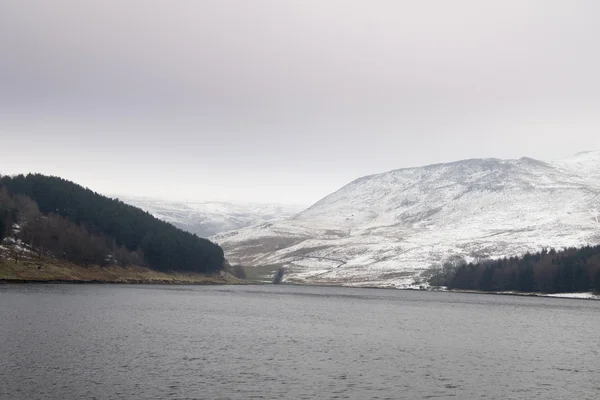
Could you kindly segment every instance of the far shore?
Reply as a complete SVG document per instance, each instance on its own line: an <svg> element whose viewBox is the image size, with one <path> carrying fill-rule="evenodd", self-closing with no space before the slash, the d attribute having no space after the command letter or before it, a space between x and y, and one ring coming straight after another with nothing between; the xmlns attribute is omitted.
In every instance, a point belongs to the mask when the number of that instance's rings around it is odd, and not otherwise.
<svg viewBox="0 0 600 400"><path fill-rule="evenodd" d="M236 282L234 283L226 280L212 279L209 278L201 281L197 280L158 280L132 280L128 279L112 280L62 280L52 279L48 280L16 279L0 279L0 285L5 284L13 285L32 284L56 284L79 285L103 285L110 284L147 285L234 285L245 284L245 282Z"/></svg>
<svg viewBox="0 0 600 400"><path fill-rule="evenodd" d="M506 291L487 291L471 290L449 289L434 287L423 288L411 287L400 288L389 286L357 286L346 284L324 283L326 282L312 283L303 283L296 281L292 282L284 282L280 285L316 286L314 287L339 287L359 289L398 290L409 291L428 292L451 293L476 294L531 297L558 298L562 298L584 300L600 300L600 294L588 292L554 293L528 292Z"/></svg>
<svg viewBox="0 0 600 400"><path fill-rule="evenodd" d="M533 297L556 298L563 298L585 300L600 300L600 295L589 292L581 292L559 293L524 292L512 291L489 291L467 290L451 289L453 290L437 290L433 289L430 291L441 291L455 293L480 294L500 295L507 296L522 296Z"/></svg>
<svg viewBox="0 0 600 400"><path fill-rule="evenodd" d="M242 284L247 283L226 272L208 275L197 273L175 272L162 272L139 266L130 266L124 267L112 265L103 267L95 265L85 267L57 260L29 260L16 261L12 260L0 260L0 283L7 284L38 283L85 284L158 284L191 285Z"/></svg>
<svg viewBox="0 0 600 400"><path fill-rule="evenodd" d="M133 266L128 267L110 266L105 267L93 266L84 267L55 260L36 262L29 260L16 263L14 261L0 260L0 284L133 284L156 285L270 285L271 284L254 280L241 280L226 272L210 275L194 273L168 272L155 271L145 267ZM363 289L421 291L455 293L554 298L563 298L583 300L600 300L600 294L586 293L550 293L505 291L499 292L493 291L466 290L438 288L398 288L387 286L356 286L345 284L327 283L323 282L315 283L304 283L296 281L280 283L284 286L342 287L346 288Z"/></svg>

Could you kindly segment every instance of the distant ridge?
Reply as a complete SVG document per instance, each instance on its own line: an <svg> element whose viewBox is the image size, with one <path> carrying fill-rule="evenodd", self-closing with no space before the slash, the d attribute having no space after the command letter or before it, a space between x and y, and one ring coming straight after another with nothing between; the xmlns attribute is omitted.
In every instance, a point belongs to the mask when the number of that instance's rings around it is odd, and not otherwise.
<svg viewBox="0 0 600 400"><path fill-rule="evenodd" d="M303 206L265 203L238 203L222 201L170 201L138 196L117 196L124 202L140 208L148 212L157 218L170 223L183 230L196 234L201 237L207 237L219 233L271 221L288 218L305 209Z"/></svg>

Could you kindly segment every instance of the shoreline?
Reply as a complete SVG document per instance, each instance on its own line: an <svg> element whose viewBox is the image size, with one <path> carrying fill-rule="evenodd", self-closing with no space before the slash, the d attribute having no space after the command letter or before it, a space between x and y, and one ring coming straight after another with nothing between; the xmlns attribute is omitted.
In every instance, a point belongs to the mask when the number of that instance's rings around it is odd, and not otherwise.
<svg viewBox="0 0 600 400"><path fill-rule="evenodd" d="M245 282L224 271L213 274L204 274L192 272L178 272L174 271L162 272L139 266L131 266L123 267L114 265L101 267L96 265L92 265L85 267L54 259L41 260L23 260L19 263L6 260L0 260L0 284L132 284L158 284L191 285L245 284Z"/></svg>
<svg viewBox="0 0 600 400"><path fill-rule="evenodd" d="M205 281L166 280L82 280L50 279L49 280L29 279L8 279L0 278L0 285L12 285L35 284L56 284L79 285L106 285L110 284L137 285L217 285L235 285L246 284L244 281L234 282L226 280L210 279L211 277Z"/></svg>
<svg viewBox="0 0 600 400"><path fill-rule="evenodd" d="M94 285L118 284L131 285L174 285L178 286L187 285L269 285L272 284L241 280L231 276L197 275L193 274L185 278L165 273L160 273L166 275L167 279L153 278L142 278L88 279L60 279L12 278L0 277L0 285L47 284ZM275 286L301 286L324 287L335 287L355 289L400 290L405 291L472 294L506 296L534 297L564 299L600 301L600 294L595 294L588 292L556 293L522 292L503 292L468 290L462 290L403 288L399 288L380 286L354 286L330 284L295 283L282 283Z"/></svg>
<svg viewBox="0 0 600 400"><path fill-rule="evenodd" d="M600 300L600 294L596 294L591 292L577 292L555 293L527 292L505 291L504 292L450 289L452 290L431 288L423 289L407 287L401 288L386 286L353 286L345 284L309 283L304 284L299 282L289 283L284 282L279 285L300 286L329 287L336 287L360 289L395 290L425 292L448 293L482 294L489 295L510 296L533 297L564 299L587 300Z"/></svg>
<svg viewBox="0 0 600 400"><path fill-rule="evenodd" d="M427 290L433 292L465 293L470 294L484 294L491 295L510 296L535 297L565 299L586 300L600 300L600 295L589 292L576 292L554 293L528 292L515 292L513 291L505 292L483 291L471 290ZM405 289L408 290L420 290L418 289ZM587 296L580 296L585 295Z"/></svg>

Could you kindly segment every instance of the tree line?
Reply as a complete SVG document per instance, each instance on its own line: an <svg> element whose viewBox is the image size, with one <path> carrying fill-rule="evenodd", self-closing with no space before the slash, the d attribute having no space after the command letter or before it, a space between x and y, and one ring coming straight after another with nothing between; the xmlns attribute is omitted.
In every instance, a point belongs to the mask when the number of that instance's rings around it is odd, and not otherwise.
<svg viewBox="0 0 600 400"><path fill-rule="evenodd" d="M11 234L34 249L42 256L46 253L83 265L109 263L144 265L159 271L184 271L210 273L223 269L224 257L221 247L207 240L181 230L168 223L158 220L150 214L116 199L111 199L62 178L45 176L40 174L9 176L0 177L0 240Z"/></svg>
<svg viewBox="0 0 600 400"><path fill-rule="evenodd" d="M117 246L115 240L105 235L93 235L82 225L76 225L65 218L54 213L43 215L35 202L28 197L23 195L10 196L4 187L0 187L0 240L8 237L13 243L11 256L18 262L27 251L39 259L54 257L85 266L92 264L104 266L109 264L132 265L146 265L142 251L131 252L122 246Z"/></svg>
<svg viewBox="0 0 600 400"><path fill-rule="evenodd" d="M493 291L510 291L556 293L600 291L600 246L587 246L580 248L569 248L559 251L552 249L545 249L537 253L528 253L521 257L514 257L470 263L462 262L450 262L440 266L433 267L430 273L429 283L434 286L446 286L450 289Z"/></svg>

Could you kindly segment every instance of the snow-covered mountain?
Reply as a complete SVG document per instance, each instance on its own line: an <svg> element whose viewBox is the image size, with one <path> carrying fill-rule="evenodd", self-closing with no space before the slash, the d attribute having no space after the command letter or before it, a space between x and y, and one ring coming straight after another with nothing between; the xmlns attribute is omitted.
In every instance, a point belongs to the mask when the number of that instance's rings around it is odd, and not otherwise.
<svg viewBox="0 0 600 400"><path fill-rule="evenodd" d="M144 197L118 196L120 200L140 208L150 213L157 218L169 222L178 227L202 237L213 235L222 232L289 217L301 211L305 207L299 206L275 204L219 202L212 201L194 202L168 201Z"/></svg>
<svg viewBox="0 0 600 400"><path fill-rule="evenodd" d="M421 271L434 264L461 257L467 260L518 255L548 247L558 248L600 243L600 152L585 152L564 160L547 162L526 158L515 160L475 159L415 168L401 169L357 179L299 214L282 221L267 223L217 235L211 238L223 247L230 262L251 266L287 266L289 273L285 276L289 281L404 287L410 286Z"/></svg>

